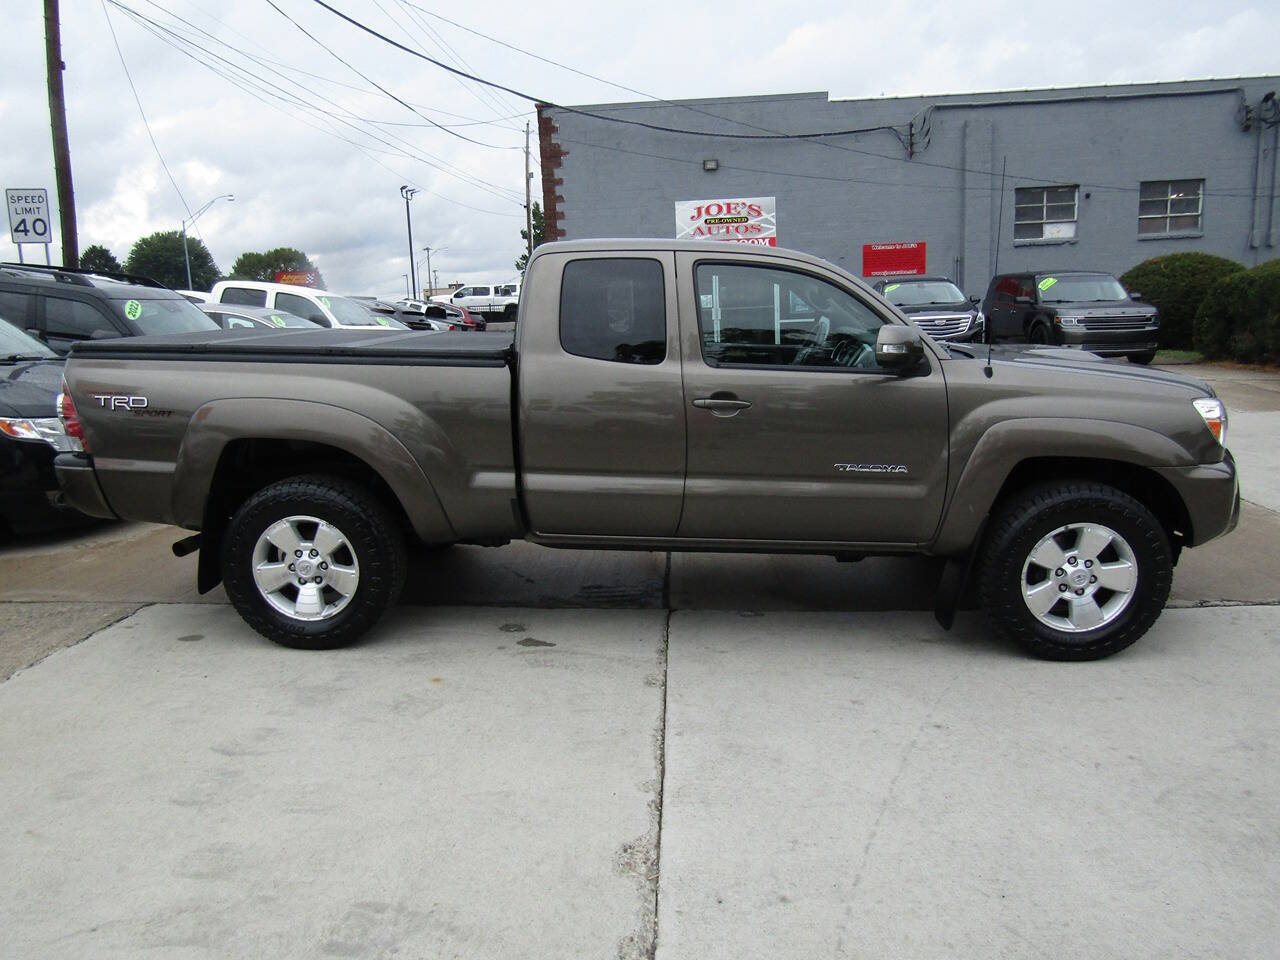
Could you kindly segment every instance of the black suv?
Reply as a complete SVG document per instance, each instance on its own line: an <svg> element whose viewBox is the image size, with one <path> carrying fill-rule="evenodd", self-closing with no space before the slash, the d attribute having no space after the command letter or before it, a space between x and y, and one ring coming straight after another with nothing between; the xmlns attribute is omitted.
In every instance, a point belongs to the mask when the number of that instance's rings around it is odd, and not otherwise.
<svg viewBox="0 0 1280 960"><path fill-rule="evenodd" d="M903 313L921 329L936 340L967 341L981 341L984 337L984 316L978 307L979 297L967 298L951 280L945 277L911 276L878 278L873 288Z"/></svg>
<svg viewBox="0 0 1280 960"><path fill-rule="evenodd" d="M58 354L65 355L76 341L218 329L218 325L182 296L150 279L123 274L110 274L40 265L0 263L0 317L45 343Z"/></svg>
<svg viewBox="0 0 1280 960"><path fill-rule="evenodd" d="M1159 321L1155 307L1137 301L1141 294L1127 292L1111 274L1088 271L1050 271L1001 274L992 279L982 306L989 332L993 340L1012 339L1077 348L1104 356L1124 356L1134 363L1149 364L1156 353Z"/></svg>

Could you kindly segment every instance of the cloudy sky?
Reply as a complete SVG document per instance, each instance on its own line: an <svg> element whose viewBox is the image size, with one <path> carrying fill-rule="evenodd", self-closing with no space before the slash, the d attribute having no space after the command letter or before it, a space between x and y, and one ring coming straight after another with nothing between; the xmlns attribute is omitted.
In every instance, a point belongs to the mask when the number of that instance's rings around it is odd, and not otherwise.
<svg viewBox="0 0 1280 960"><path fill-rule="evenodd" d="M224 271L243 251L295 245L311 255L335 291L387 294L403 291L408 262L401 183L420 189L412 207L417 257L428 244L441 283L510 279L522 248L524 123L534 118L530 101L465 82L357 30L312 0L62 0L63 57L81 247L103 243L122 261L139 235L172 228L215 196L234 193L236 202L217 201L194 225ZM827 90L835 97L915 94L1267 74L1279 70L1280 4L1224 1L1209 5L1079 0L1071 5L972 0L942 3L754 2L697 5L662 1L439 4L437 0L327 0L333 7L414 49L530 95L569 105L643 99L610 83L669 99ZM7 66L0 96L0 173L7 187L54 187L39 1L19 0L5 14ZM112 38L108 15L155 141L150 139ZM4 232L0 260L18 259ZM499 44L497 40L552 61L555 66ZM539 198L534 129L534 198Z"/></svg>

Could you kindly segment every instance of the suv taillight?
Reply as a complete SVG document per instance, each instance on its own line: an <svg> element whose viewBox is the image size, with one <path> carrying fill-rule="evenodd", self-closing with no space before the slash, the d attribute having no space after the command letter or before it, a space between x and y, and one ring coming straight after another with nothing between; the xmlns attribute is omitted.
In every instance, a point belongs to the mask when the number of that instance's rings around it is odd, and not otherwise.
<svg viewBox="0 0 1280 960"><path fill-rule="evenodd" d="M75 405L64 378L61 385L61 391L58 396L57 403L58 415L62 421L65 433L71 442L71 448L89 453L89 447Z"/></svg>

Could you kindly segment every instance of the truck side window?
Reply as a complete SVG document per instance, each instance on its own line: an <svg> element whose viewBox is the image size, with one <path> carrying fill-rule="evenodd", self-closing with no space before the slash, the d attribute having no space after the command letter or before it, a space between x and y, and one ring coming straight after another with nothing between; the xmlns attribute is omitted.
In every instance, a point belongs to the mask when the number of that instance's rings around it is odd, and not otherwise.
<svg viewBox="0 0 1280 960"><path fill-rule="evenodd" d="M578 356L623 363L658 364L666 358L666 319L663 269L659 261L651 259L609 258L574 260L566 265L562 279L560 309L560 341L565 352Z"/></svg>
<svg viewBox="0 0 1280 960"><path fill-rule="evenodd" d="M873 349L883 319L870 308L836 285L809 275L788 270L744 264L701 263L695 271L704 360L711 366L742 365L876 368Z"/></svg>
<svg viewBox="0 0 1280 960"><path fill-rule="evenodd" d="M220 302L237 305L257 306L262 307L266 305L266 291L258 289L233 287L225 287L221 293Z"/></svg>

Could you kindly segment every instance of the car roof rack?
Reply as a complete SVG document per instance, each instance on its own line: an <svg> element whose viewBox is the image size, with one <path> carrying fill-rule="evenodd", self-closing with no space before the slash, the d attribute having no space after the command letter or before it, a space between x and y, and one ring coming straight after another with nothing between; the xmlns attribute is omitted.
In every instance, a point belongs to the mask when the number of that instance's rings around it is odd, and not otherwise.
<svg viewBox="0 0 1280 960"><path fill-rule="evenodd" d="M120 272L105 271L49 265L7 262L0 262L0 267L10 267L27 270L57 274L67 274L66 278L58 277L66 282L90 285L84 277L96 276L147 287L169 289L164 285L148 277Z"/></svg>

